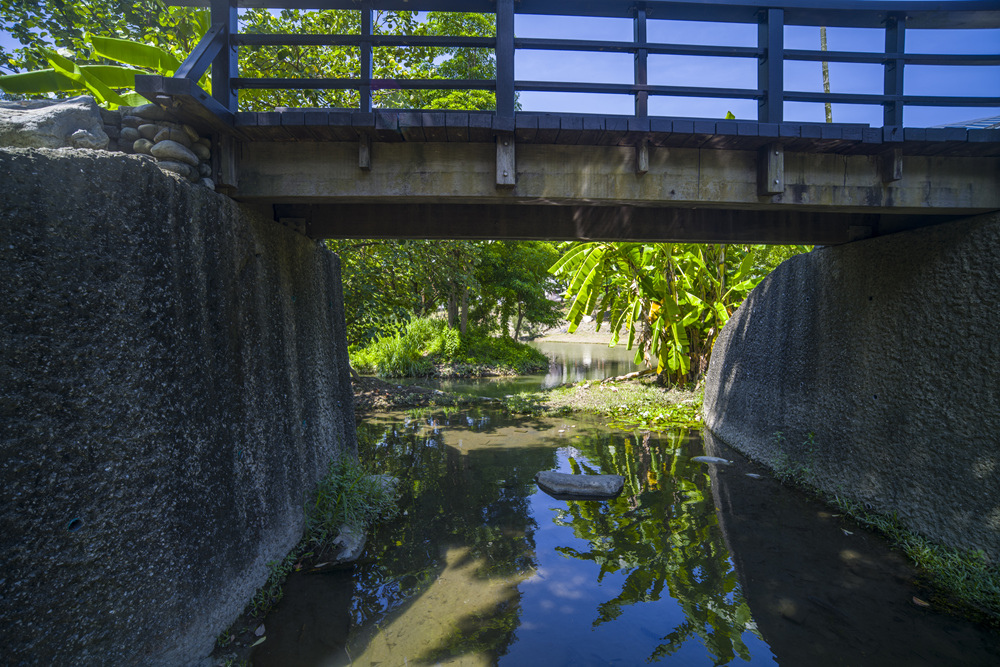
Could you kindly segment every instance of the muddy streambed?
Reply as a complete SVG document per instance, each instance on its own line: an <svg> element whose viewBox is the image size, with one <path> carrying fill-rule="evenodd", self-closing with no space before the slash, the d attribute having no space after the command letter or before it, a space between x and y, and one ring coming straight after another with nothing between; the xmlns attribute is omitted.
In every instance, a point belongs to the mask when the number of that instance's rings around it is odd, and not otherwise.
<svg viewBox="0 0 1000 667"><path fill-rule="evenodd" d="M737 453L694 433L643 434L614 431L585 419L514 418L500 412L478 409L463 412L381 415L358 425L363 458L401 481L400 514L376 528L360 562L349 568L324 574L292 574L284 598L264 621L267 639L253 650L253 665L637 665L654 662L694 665L740 664L833 665L995 665L1000 651L1000 634L914 601L931 599L901 555L889 549L882 540L799 493L781 486ZM627 479L624 494L612 501L558 501L539 491L532 479L537 471L622 473ZM705 453L735 461L720 467L692 460Z"/></svg>

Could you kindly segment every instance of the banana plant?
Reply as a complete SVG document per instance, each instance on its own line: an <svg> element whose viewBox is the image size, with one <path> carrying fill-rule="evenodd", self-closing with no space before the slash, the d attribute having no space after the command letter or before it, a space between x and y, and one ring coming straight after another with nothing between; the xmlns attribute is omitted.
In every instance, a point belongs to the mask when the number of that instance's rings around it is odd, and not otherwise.
<svg viewBox="0 0 1000 667"><path fill-rule="evenodd" d="M0 88L9 93L23 95L33 95L63 92L91 93L99 103L112 109L121 105L136 106L145 103L146 99L134 92L136 75L153 72L171 77L181 64L173 55L159 47L129 40L89 35L92 57L116 61L126 65L81 65L52 49L44 48L43 52L51 67L34 71L0 76Z"/></svg>
<svg viewBox="0 0 1000 667"><path fill-rule="evenodd" d="M571 332L576 330L585 315L594 315L598 329L607 321L612 329L612 345L618 344L621 331L627 333L627 349L636 349L635 362L656 370L664 380L680 383L695 379L706 371L714 342L733 311L763 276L754 270L757 253L753 246L688 244L676 243L590 242L573 244L549 270L568 284L565 297L569 306L567 317Z"/></svg>

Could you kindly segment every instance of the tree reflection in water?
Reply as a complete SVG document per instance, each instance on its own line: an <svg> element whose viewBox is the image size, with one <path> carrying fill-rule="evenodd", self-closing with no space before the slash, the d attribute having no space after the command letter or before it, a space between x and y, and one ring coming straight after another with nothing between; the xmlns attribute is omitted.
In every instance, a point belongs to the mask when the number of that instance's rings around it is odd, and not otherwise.
<svg viewBox="0 0 1000 667"><path fill-rule="evenodd" d="M561 554L595 562L600 568L598 582L614 571L627 577L619 595L599 606L594 626L617 619L626 605L659 600L665 587L684 612L685 620L666 635L648 658L653 662L675 653L691 636L699 636L717 665L727 663L737 657L750 661L750 653L741 636L748 629L758 635L718 525L709 486L709 477L702 464L692 462L684 447L687 431L673 431L653 439L650 433L637 432L623 441L611 434L590 439L578 448L597 466L571 458L574 473L616 473L626 477L625 492L610 502L569 502L567 509L556 518L557 524L571 526L576 537L589 541L591 550L584 552L568 547L559 547Z"/></svg>
<svg viewBox="0 0 1000 667"><path fill-rule="evenodd" d="M609 573L625 577L619 595L598 605L592 626L613 625L628 605L659 601L665 594L676 600L685 620L663 632L647 659L654 662L670 656L691 638L706 646L711 661L720 664L751 656L741 634L755 629L716 521L705 467L689 461L700 445L683 431L655 437L582 426L573 433L570 464L577 473L618 473L626 477L626 491L610 502L568 502L557 509L555 523L539 527L531 509L535 472L557 468L560 449L569 443L557 426L543 420L528 423L493 412L473 412L358 424L364 459L377 462L378 471L400 478L402 514L381 526L370 542L364 564L356 569L352 612L354 631L348 648L355 661L362 651L404 652L411 662L431 663L461 656L495 664L528 629L520 628L524 590L520 585L537 570L536 531L568 528L590 547L559 546L556 551L568 557L598 565L596 588ZM402 648L411 642L421 645L419 650Z"/></svg>

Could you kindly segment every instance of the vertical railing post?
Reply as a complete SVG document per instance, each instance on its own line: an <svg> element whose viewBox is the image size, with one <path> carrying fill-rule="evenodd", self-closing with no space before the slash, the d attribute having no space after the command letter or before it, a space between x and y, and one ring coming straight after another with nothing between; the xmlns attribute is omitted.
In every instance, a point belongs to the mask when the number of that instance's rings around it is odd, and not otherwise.
<svg viewBox="0 0 1000 667"><path fill-rule="evenodd" d="M361 0L361 23L360 27L362 40L359 45L360 52L359 57L361 83L359 87L360 108L361 112L370 112L372 108L372 88L371 81L373 74L373 45L371 39L373 32L373 5L372 0Z"/></svg>
<svg viewBox="0 0 1000 667"><path fill-rule="evenodd" d="M647 11L644 4L637 4L634 10L633 24L634 42L636 46L634 60L634 84L644 86L648 84L648 70L647 66L648 56L648 49L643 48L647 42ZM635 92L635 116L640 117L648 117L648 92L644 90Z"/></svg>
<svg viewBox="0 0 1000 667"><path fill-rule="evenodd" d="M499 119L510 119L512 132L515 107L514 74L514 0L497 0L496 7L496 45L495 49L496 63L496 114Z"/></svg>
<svg viewBox="0 0 1000 667"><path fill-rule="evenodd" d="M783 42L784 14L783 9L764 9L761 13L758 31L758 48L762 50L758 60L758 88L763 96L759 99L758 121L762 123L779 123L783 121Z"/></svg>
<svg viewBox="0 0 1000 667"><path fill-rule="evenodd" d="M904 61L901 56L905 51L905 17L897 14L887 15L885 30L885 48L887 57L884 63L884 95L889 96L903 96ZM883 126L888 127L903 127L903 105L902 100L888 100L883 103ZM888 54L896 54L897 57L889 57Z"/></svg>
<svg viewBox="0 0 1000 667"><path fill-rule="evenodd" d="M238 101L236 90L232 87L232 79L238 76L238 54L232 43L232 37L237 33L237 13L236 0L211 0L210 8L212 25L220 23L225 24L223 47L213 61L212 66L212 94L213 98L231 112L236 113Z"/></svg>

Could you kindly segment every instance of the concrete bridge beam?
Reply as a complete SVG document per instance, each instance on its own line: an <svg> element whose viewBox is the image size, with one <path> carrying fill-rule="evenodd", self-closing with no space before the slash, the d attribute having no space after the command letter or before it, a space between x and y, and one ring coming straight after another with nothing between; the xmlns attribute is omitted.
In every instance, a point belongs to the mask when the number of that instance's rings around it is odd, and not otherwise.
<svg viewBox="0 0 1000 667"><path fill-rule="evenodd" d="M338 213L340 206L351 204L382 206L438 206L434 216L424 218L419 236L476 238L482 229L482 217L457 217L469 212L462 205L542 206L557 220L568 214L553 207L650 209L642 214L651 220L676 218L679 211L705 210L786 213L807 227L816 215L853 215L836 241L818 229L814 239L783 235L779 227L756 238L758 242L789 243L795 242L824 243L850 241L846 227L865 227L871 216L891 217L896 223L877 224L868 232L855 230L855 238L927 223L926 216L939 220L1000 209L1000 157L901 156L897 166L898 180L885 181L883 159L876 155L846 155L781 151L780 161L761 151L650 147L643 172L637 172L635 147L520 144L516 150L516 178L510 187L498 187L498 153L495 144L428 142L373 143L369 168L359 170L356 144L344 142L252 142L241 146L236 197L245 201L328 206L311 210L316 232L323 236L353 236L363 232L355 217ZM568 233L563 227L543 224L535 229L535 237L562 238ZM726 239L707 229L703 241L747 240L739 238ZM612 238L637 237L638 231L625 229ZM780 184L761 190L760 176ZM641 232L658 238L655 226Z"/></svg>

